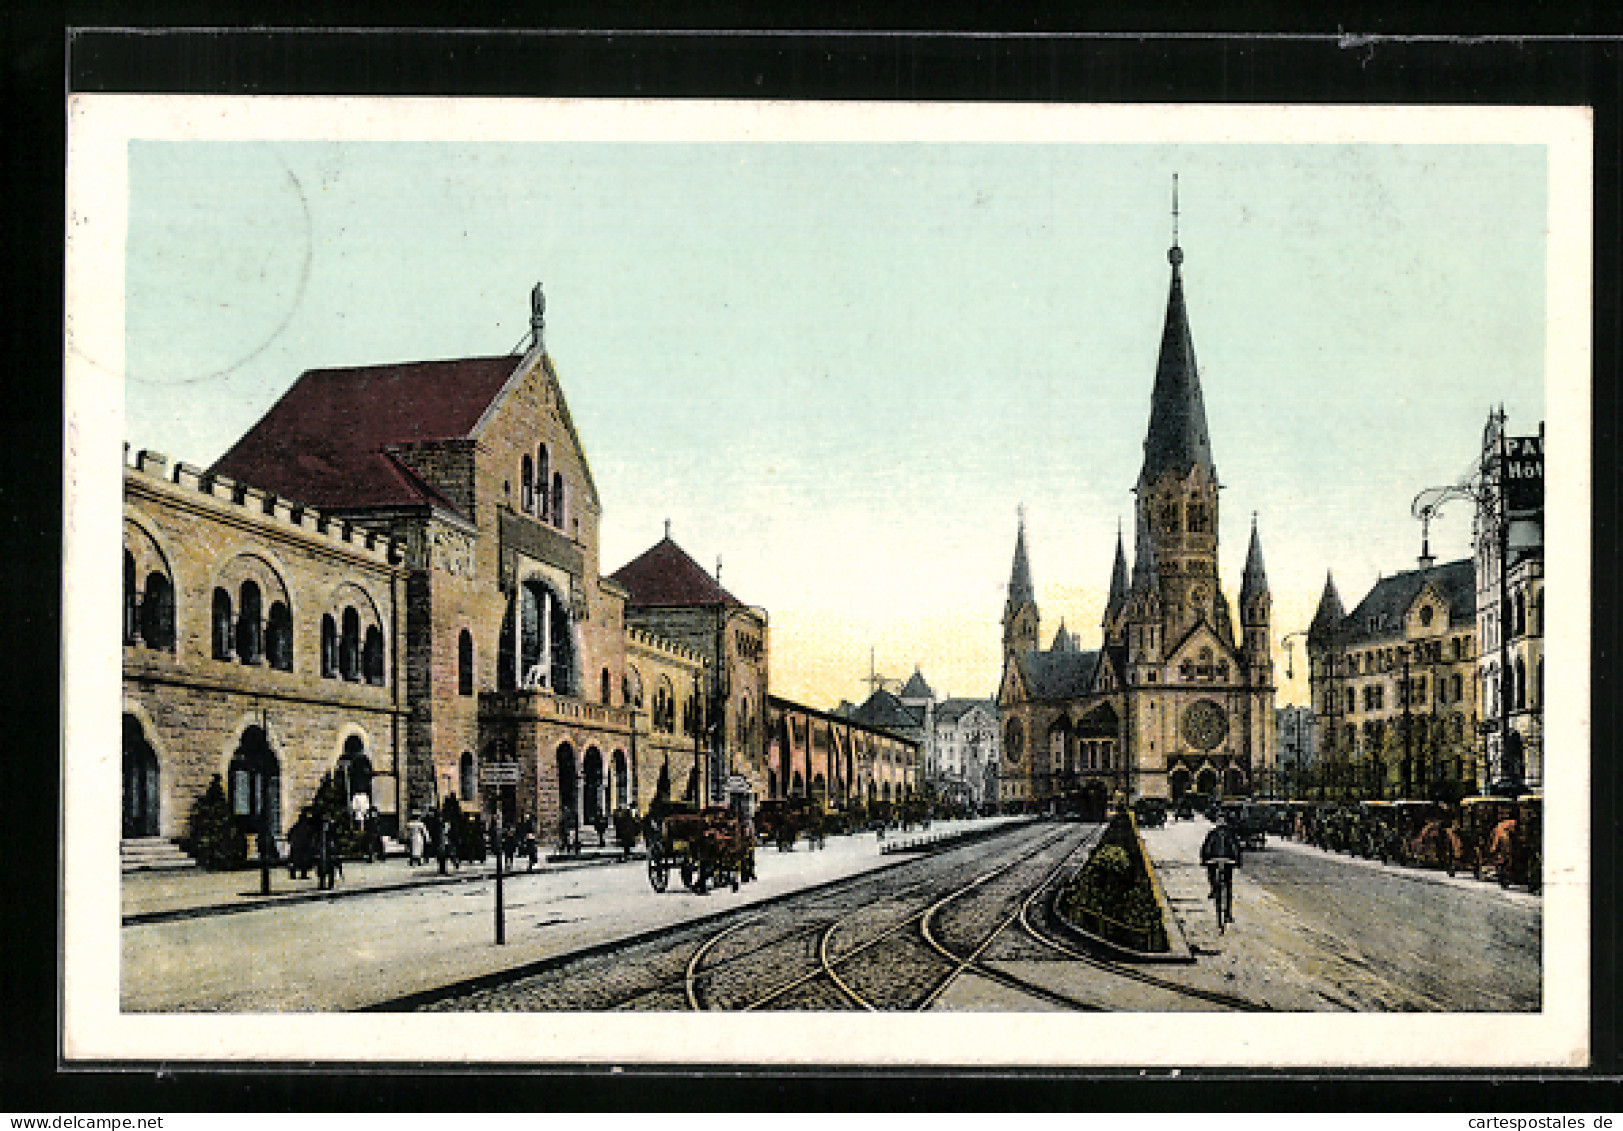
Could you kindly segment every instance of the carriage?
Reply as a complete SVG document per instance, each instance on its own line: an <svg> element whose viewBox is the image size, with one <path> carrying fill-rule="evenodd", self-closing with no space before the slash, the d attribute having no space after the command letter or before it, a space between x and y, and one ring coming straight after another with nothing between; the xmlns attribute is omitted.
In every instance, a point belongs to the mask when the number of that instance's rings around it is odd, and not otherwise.
<svg viewBox="0 0 1623 1131"><path fill-rule="evenodd" d="M657 827L651 824L645 835L648 846L648 870L651 887L661 894L667 889L671 872L678 871L687 889L702 895L712 886L730 886L737 892L741 883L755 879L754 841L730 808L719 806L701 810L685 809L671 810Z"/></svg>
<svg viewBox="0 0 1623 1131"><path fill-rule="evenodd" d="M1517 807L1516 799L1500 796L1475 796L1464 798L1460 804L1461 863L1472 871L1475 878L1482 879L1487 868L1498 863L1494 856L1495 833L1504 828L1506 821L1515 822Z"/></svg>
<svg viewBox="0 0 1623 1131"><path fill-rule="evenodd" d="M819 804L809 798L770 798L760 802L755 817L755 826L761 842L775 844L780 851L791 851L798 837L804 833L811 848L822 848L831 822Z"/></svg>
<svg viewBox="0 0 1623 1131"><path fill-rule="evenodd" d="M1467 798L1461 803L1464 837L1472 854L1473 871L1480 879L1490 866L1502 887L1523 883L1531 893L1540 891L1542 884L1542 799L1540 794L1527 794L1518 798L1500 797Z"/></svg>
<svg viewBox="0 0 1623 1131"><path fill-rule="evenodd" d="M1167 818L1167 804L1162 798L1142 797L1134 800L1133 807L1138 826L1145 828L1156 828L1165 826Z"/></svg>

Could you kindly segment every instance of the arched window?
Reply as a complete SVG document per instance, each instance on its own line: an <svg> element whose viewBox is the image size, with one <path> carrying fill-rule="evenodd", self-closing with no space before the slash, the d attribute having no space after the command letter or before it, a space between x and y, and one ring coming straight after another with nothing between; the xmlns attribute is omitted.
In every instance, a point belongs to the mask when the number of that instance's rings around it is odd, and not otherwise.
<svg viewBox="0 0 1623 1131"><path fill-rule="evenodd" d="M354 607L346 607L341 615L340 622L339 657L339 671L342 678L351 681L360 679L360 626L359 617Z"/></svg>
<svg viewBox="0 0 1623 1131"><path fill-rule="evenodd" d="M533 513L534 507L534 471L531 457L527 453L522 457L521 466L521 508L526 513Z"/></svg>
<svg viewBox="0 0 1623 1131"><path fill-rule="evenodd" d="M581 690L576 684L573 647L570 619L567 607L549 592L548 597L551 606L550 625L550 676L552 689L559 695L579 695Z"/></svg>
<svg viewBox="0 0 1623 1131"><path fill-rule="evenodd" d="M385 663L383 638L380 627L370 625L366 630L362 649L364 677L369 684L382 685L385 680Z"/></svg>
<svg viewBox="0 0 1623 1131"><path fill-rule="evenodd" d="M331 614L324 614L322 619L321 634L321 673L323 677L332 678L338 676L339 664L339 650L337 624Z"/></svg>
<svg viewBox="0 0 1623 1131"><path fill-rule="evenodd" d="M563 477L560 472L554 472L552 478L551 501L551 511L552 523L561 530L565 528L565 489Z"/></svg>
<svg viewBox="0 0 1623 1131"><path fill-rule="evenodd" d="M460 757L458 778L460 799L465 802L474 801L476 776L476 770L474 757L471 752L464 752Z"/></svg>
<svg viewBox="0 0 1623 1131"><path fill-rule="evenodd" d="M601 670L600 683L600 695L601 703L605 706L611 705L612 699L612 684L610 671L606 667Z"/></svg>
<svg viewBox="0 0 1623 1131"><path fill-rule="evenodd" d="M461 696L472 696L474 687L474 651L473 640L470 630L464 629L459 633L458 646L458 691Z"/></svg>
<svg viewBox="0 0 1623 1131"><path fill-rule="evenodd" d="M1463 683L1462 676L1456 673L1451 678L1451 697L1453 702L1457 703L1463 700Z"/></svg>
<svg viewBox="0 0 1623 1131"><path fill-rule="evenodd" d="M1209 533L1209 525L1207 509L1202 502L1191 502L1186 509L1187 529L1189 533Z"/></svg>
<svg viewBox="0 0 1623 1131"><path fill-rule="evenodd" d="M288 606L279 600L271 603L266 626L266 656L271 667L284 671L291 671L293 667L293 629L291 616Z"/></svg>
<svg viewBox="0 0 1623 1131"><path fill-rule="evenodd" d="M137 584L137 568L133 554L126 547L124 551L123 590L123 641L127 646L137 643L139 628L137 612L138 601Z"/></svg>
<svg viewBox="0 0 1623 1131"><path fill-rule="evenodd" d="M549 497L550 463L547 447L543 444L538 445L535 468L535 478L536 508L542 521L550 521L553 511Z"/></svg>
<svg viewBox="0 0 1623 1131"><path fill-rule="evenodd" d="M240 605L237 622L236 641L238 657L243 664L258 664L263 656L263 629L261 595L257 582L247 580L242 583L239 593Z"/></svg>
<svg viewBox="0 0 1623 1131"><path fill-rule="evenodd" d="M1525 662L1519 656L1515 662L1514 689L1514 696L1513 707L1518 710L1523 709L1527 706L1527 675Z"/></svg>
<svg viewBox="0 0 1623 1131"><path fill-rule="evenodd" d="M211 618L213 657L218 660L230 660L233 655L234 631L232 601L228 592L222 588L216 588L213 593Z"/></svg>
<svg viewBox="0 0 1623 1131"><path fill-rule="evenodd" d="M1524 594L1519 591L1514 597L1513 629L1512 636L1524 635L1526 631L1526 604Z"/></svg>
<svg viewBox="0 0 1623 1131"><path fill-rule="evenodd" d="M657 730L668 733L675 730L675 706L674 695L668 678L662 676L655 690L652 706L652 725Z"/></svg>
<svg viewBox="0 0 1623 1131"><path fill-rule="evenodd" d="M174 604L173 589L167 576L163 572L154 571L148 575L141 603L141 637L148 648L167 650L172 649L175 643Z"/></svg>

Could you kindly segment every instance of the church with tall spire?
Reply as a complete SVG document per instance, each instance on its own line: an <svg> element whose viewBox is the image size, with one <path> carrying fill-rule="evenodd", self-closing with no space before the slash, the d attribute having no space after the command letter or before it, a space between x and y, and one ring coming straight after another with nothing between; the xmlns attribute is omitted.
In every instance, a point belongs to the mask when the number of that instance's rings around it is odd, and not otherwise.
<svg viewBox="0 0 1623 1131"><path fill-rule="evenodd" d="M1089 651L1064 627L1045 651L1022 510L1004 616L1004 660L998 700L1003 746L1002 800L1010 806L1100 811L1112 795L1178 798L1185 794L1237 796L1261 792L1275 767L1274 676L1271 648L1271 601L1257 521L1253 514L1236 620L1218 570L1220 488L1185 302L1174 183L1174 235L1170 251L1171 281L1140 471L1134 487L1134 556L1129 569L1123 534L1118 532L1099 646Z"/></svg>

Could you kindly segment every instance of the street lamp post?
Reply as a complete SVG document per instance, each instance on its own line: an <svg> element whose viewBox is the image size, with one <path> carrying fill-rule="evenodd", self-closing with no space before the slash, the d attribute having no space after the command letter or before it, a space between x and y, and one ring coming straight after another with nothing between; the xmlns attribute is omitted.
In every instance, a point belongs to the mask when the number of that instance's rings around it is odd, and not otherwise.
<svg viewBox="0 0 1623 1131"><path fill-rule="evenodd" d="M1490 728L1498 731L1500 747L1500 780L1518 791L1521 773L1519 765L1506 765L1510 747L1509 698L1505 691L1509 660L1509 638L1504 625L1509 612L1508 567L1509 528L1509 505L1506 468L1508 460L1505 414L1502 407L1490 418L1497 422L1497 456L1493 473L1488 472L1486 457L1471 476L1458 484L1424 489L1415 496L1411 506L1412 516L1422 521L1423 537L1421 564L1427 567L1433 559L1429 552L1429 524L1447 501L1468 500L1477 506L1479 513L1486 510L1493 514L1496 525L1494 551L1498 593L1498 612L1495 621L1500 658L1496 687L1497 703L1496 718L1482 727L1485 747ZM1479 530L1479 537L1488 536Z"/></svg>

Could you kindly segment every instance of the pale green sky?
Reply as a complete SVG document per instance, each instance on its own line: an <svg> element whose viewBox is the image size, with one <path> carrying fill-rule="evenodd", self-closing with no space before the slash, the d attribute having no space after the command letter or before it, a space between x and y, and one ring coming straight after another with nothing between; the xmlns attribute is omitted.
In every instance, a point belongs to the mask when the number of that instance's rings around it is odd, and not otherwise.
<svg viewBox="0 0 1623 1131"><path fill-rule="evenodd" d="M610 572L657 540L668 516L676 539L706 566L723 556L725 586L774 615L774 687L821 705L862 694L871 642L882 672L904 676L917 662L940 692L991 695L998 675L999 620L1021 502L1046 636L1063 617L1093 647L1119 519L1129 522L1167 293L1171 174L1180 173L1186 293L1222 494L1222 573L1234 598L1252 510L1257 510L1280 634L1304 627L1329 567L1349 608L1381 574L1413 567L1420 537L1408 505L1418 489L1456 480L1469 468L1489 406L1504 402L1518 433L1544 418L1546 163L1541 146L1223 146L131 142L127 296L127 439L197 464L209 464L307 368L507 352L527 331L529 287L546 283L549 345L604 501L603 566ZM1432 531L1443 557L1469 554L1470 514L1458 503Z"/></svg>

